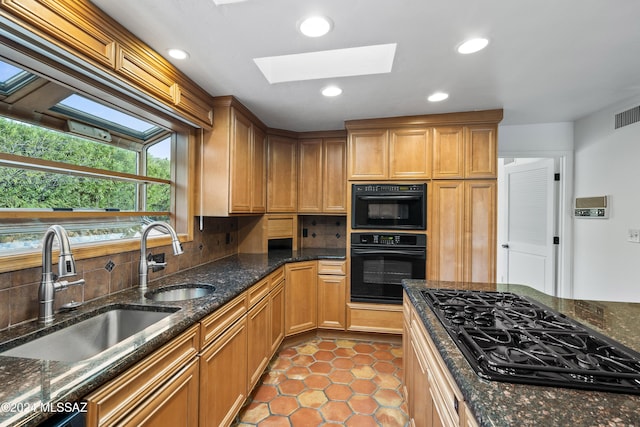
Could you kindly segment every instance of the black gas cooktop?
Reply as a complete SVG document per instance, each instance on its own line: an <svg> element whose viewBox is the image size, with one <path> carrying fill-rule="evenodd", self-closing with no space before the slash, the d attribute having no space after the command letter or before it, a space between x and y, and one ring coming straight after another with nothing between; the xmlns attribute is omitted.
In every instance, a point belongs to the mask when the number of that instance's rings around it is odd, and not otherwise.
<svg viewBox="0 0 640 427"><path fill-rule="evenodd" d="M510 293L429 289L421 291L422 295L478 375L489 380L635 394L640 394L640 354L609 338L533 300Z"/></svg>

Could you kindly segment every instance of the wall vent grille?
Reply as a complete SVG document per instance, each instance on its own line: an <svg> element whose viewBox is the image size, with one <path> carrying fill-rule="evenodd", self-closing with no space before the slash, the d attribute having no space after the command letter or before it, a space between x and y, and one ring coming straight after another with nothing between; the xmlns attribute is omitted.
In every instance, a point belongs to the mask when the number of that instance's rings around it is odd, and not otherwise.
<svg viewBox="0 0 640 427"><path fill-rule="evenodd" d="M640 106L635 107L622 112L615 115L615 130L620 128L640 121Z"/></svg>

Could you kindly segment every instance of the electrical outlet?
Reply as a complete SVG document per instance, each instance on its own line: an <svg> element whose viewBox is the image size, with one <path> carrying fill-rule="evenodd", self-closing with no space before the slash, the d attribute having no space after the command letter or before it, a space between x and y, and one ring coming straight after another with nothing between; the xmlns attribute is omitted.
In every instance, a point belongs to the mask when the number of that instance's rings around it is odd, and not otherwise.
<svg viewBox="0 0 640 427"><path fill-rule="evenodd" d="M638 229L629 229L628 232L627 241L630 242L636 243L640 243L640 230Z"/></svg>

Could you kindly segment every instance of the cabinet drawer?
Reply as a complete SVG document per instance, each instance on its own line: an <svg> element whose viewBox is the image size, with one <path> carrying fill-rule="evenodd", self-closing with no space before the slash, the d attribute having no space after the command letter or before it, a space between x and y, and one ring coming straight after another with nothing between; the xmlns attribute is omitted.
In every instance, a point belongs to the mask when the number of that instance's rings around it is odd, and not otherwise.
<svg viewBox="0 0 640 427"><path fill-rule="evenodd" d="M112 424L127 414L141 402L157 390L162 384L179 371L198 354L200 325L194 325L181 335L115 379L100 388L87 397L88 406L87 423L89 427L106 424Z"/></svg>
<svg viewBox="0 0 640 427"><path fill-rule="evenodd" d="M271 273L269 277L270 281L270 290L272 290L278 287L284 281L285 273L284 267L279 267L278 269Z"/></svg>
<svg viewBox="0 0 640 427"><path fill-rule="evenodd" d="M265 297L269 293L270 287L270 281L269 277L263 279L254 285L247 291L248 297L248 309L251 309L254 305Z"/></svg>
<svg viewBox="0 0 640 427"><path fill-rule="evenodd" d="M201 344L200 349L203 349L212 342L224 331L247 312L248 308L247 301L247 293L245 292L231 301L225 304L219 309L214 312L201 321Z"/></svg>
<svg viewBox="0 0 640 427"><path fill-rule="evenodd" d="M325 275L346 275L346 261L318 260L318 274Z"/></svg>

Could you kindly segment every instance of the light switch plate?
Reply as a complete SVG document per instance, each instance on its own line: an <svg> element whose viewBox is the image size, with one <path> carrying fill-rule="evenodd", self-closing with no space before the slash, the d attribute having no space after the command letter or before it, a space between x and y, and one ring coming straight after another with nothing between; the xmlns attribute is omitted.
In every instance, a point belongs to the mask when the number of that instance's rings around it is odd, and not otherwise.
<svg viewBox="0 0 640 427"><path fill-rule="evenodd" d="M640 230L636 229L629 229L628 232L627 241L629 242L636 243L640 243Z"/></svg>

